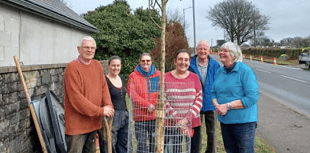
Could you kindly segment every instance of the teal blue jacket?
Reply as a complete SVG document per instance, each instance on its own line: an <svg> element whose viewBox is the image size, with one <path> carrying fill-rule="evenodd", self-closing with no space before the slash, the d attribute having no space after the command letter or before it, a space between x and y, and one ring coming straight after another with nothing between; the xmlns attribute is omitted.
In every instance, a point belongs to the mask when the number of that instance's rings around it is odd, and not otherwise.
<svg viewBox="0 0 310 153"><path fill-rule="evenodd" d="M212 88L212 92L211 96L212 100L216 98L219 104L224 104L236 100L240 99L245 107L244 109L233 109L228 111L226 115L222 116L218 114L218 119L221 123L228 124L246 123L253 122L257 122L257 103L259 96L259 91L256 76L250 67L245 64L241 62L237 62L232 70L228 74L223 66L217 72L215 77L215 81Z"/></svg>

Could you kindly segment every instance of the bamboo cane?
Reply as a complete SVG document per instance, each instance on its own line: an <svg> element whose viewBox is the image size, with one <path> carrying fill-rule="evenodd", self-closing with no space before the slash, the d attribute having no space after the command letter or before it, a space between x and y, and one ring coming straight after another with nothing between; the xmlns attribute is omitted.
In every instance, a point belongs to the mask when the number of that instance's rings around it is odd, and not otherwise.
<svg viewBox="0 0 310 153"><path fill-rule="evenodd" d="M17 57L15 56L13 57L15 62L18 73L20 77L20 78L23 88L24 91L27 99L28 106L30 110L31 115L34 122L35 126L39 139L42 149L43 153L47 153L47 151L44 140L42 136L42 135L38 122L37 117L35 111L33 107L33 105L31 105L31 100L29 96L28 90L23 76L22 71L20 67L19 61Z"/></svg>
<svg viewBox="0 0 310 153"><path fill-rule="evenodd" d="M108 149L108 153L112 153L112 129L113 117L110 118L109 123L107 120L105 116L103 116L104 122L105 127L106 127L107 143Z"/></svg>

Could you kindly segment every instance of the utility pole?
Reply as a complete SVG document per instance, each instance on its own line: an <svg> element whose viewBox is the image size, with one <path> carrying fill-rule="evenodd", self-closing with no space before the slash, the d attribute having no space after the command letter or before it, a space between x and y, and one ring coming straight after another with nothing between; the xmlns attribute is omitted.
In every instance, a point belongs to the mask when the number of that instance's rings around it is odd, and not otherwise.
<svg viewBox="0 0 310 153"><path fill-rule="evenodd" d="M255 22L255 15L253 15L253 19L254 27L254 46L256 49L256 32L255 29L256 31Z"/></svg>
<svg viewBox="0 0 310 153"><path fill-rule="evenodd" d="M184 26L183 27L185 31L185 24L186 26L185 17L185 10L193 7L189 7L187 8L183 8L183 14L184 22Z"/></svg>
<svg viewBox="0 0 310 153"><path fill-rule="evenodd" d="M193 14L193 22L194 36L194 54L196 54L196 38L195 25L195 2L196 1L192 0Z"/></svg>
<svg viewBox="0 0 310 153"><path fill-rule="evenodd" d="M192 0L193 14L193 22L194 36L194 54L196 54L196 38L195 25L195 0ZM179 0L181 1L183 0Z"/></svg>

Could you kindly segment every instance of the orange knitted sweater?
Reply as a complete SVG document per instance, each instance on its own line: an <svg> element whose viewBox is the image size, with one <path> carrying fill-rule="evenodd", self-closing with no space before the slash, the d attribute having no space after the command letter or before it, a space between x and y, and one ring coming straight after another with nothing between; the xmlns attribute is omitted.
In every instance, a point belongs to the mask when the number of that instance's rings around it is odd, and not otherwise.
<svg viewBox="0 0 310 153"><path fill-rule="evenodd" d="M102 106L110 105L113 107L110 97L108 86L106 82L101 64L96 60L92 60L89 65L85 65L75 61L70 62L67 66L64 75L65 104L65 130L67 135L74 135L88 133L97 130L101 128L101 118L103 115L103 110Z"/></svg>

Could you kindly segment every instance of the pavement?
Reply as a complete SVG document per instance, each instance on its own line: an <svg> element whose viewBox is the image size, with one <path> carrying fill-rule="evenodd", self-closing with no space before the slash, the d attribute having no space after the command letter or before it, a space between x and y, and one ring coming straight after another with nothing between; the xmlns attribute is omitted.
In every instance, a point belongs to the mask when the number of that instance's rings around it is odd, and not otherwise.
<svg viewBox="0 0 310 153"><path fill-rule="evenodd" d="M268 144L278 153L310 153L310 119L305 116L300 114L285 106L279 101L261 93L257 104L258 106L258 126L256 132L256 134Z"/></svg>

